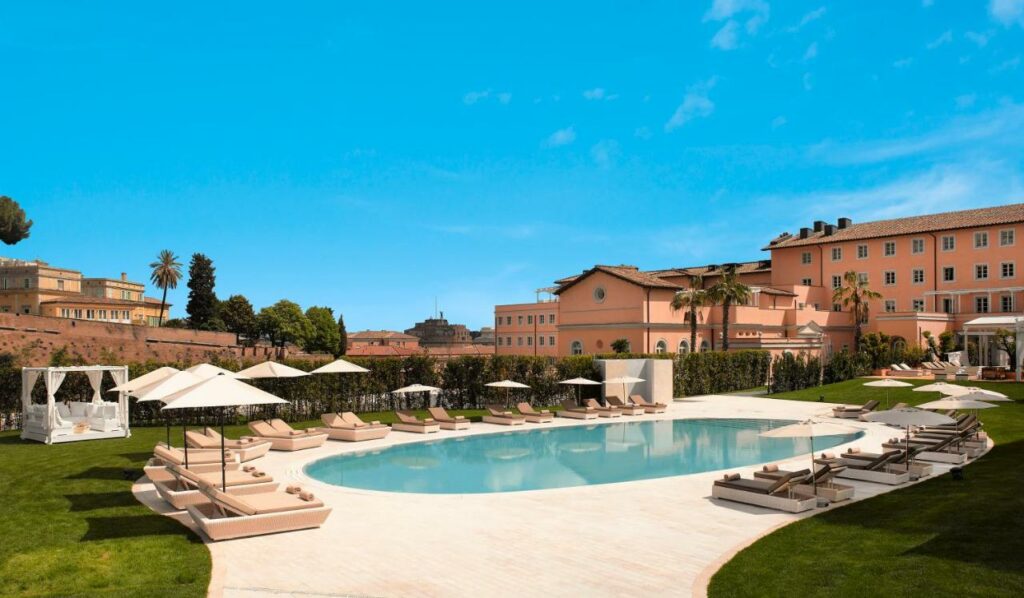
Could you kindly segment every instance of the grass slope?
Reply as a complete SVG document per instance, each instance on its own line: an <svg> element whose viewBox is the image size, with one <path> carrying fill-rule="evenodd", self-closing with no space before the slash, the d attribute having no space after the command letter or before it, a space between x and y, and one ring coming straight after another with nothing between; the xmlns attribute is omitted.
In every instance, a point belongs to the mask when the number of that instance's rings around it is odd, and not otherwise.
<svg viewBox="0 0 1024 598"><path fill-rule="evenodd" d="M209 553L198 537L173 520L153 513L134 499L130 489L157 442L165 438L164 428L135 428L131 439L97 440L48 446L20 439L17 432L0 434L0 594L7 596L205 596L212 566ZM363 414L366 420L393 421L393 413ZM249 433L243 425L226 429L231 437ZM480 411L451 411L457 413L479 419ZM179 444L182 429L172 430L172 443ZM306 422L295 426L314 426L320 422Z"/></svg>
<svg viewBox="0 0 1024 598"><path fill-rule="evenodd" d="M998 403L999 407L978 412L986 430L998 445L989 453L965 469L965 481L955 481L945 476L812 517L779 529L739 553L714 576L708 589L711 597L726 596L1024 596L1024 393L1024 384L970 383L1008 394L1016 403ZM854 380L827 386L773 396L780 399L817 401L823 395L826 402L856 404L884 396L884 390L862 386L866 380ZM889 401L918 404L939 398L936 393L913 392L909 389L890 389Z"/></svg>

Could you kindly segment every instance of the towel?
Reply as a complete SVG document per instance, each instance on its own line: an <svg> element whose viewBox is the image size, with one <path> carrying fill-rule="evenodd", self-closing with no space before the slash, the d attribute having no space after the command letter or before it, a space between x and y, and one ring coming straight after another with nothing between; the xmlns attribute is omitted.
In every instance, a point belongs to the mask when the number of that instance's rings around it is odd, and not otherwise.
<svg viewBox="0 0 1024 598"><path fill-rule="evenodd" d="M290 494L298 494L302 492L301 486L297 485L290 485L286 487L286 492Z"/></svg>
<svg viewBox="0 0 1024 598"><path fill-rule="evenodd" d="M252 472L253 477L263 477L267 475L266 473L262 471L257 470Z"/></svg>
<svg viewBox="0 0 1024 598"><path fill-rule="evenodd" d="M847 450L847 453L856 454L856 453L860 453L860 448L858 447L852 447Z"/></svg>
<svg viewBox="0 0 1024 598"><path fill-rule="evenodd" d="M834 459L835 457L833 453L822 453L821 458L824 459Z"/></svg>
<svg viewBox="0 0 1024 598"><path fill-rule="evenodd" d="M779 469L777 465L775 464L769 464L771 465L766 465L763 467L763 471L766 472L775 472Z"/></svg>
<svg viewBox="0 0 1024 598"><path fill-rule="evenodd" d="M724 475L723 479L726 481L734 481L739 480L741 476L737 473L732 473L734 474L728 474Z"/></svg>
<svg viewBox="0 0 1024 598"><path fill-rule="evenodd" d="M371 423L371 425L379 425L381 424L380 420L373 420Z"/></svg>
<svg viewBox="0 0 1024 598"><path fill-rule="evenodd" d="M306 491L301 491L297 496L302 500L309 502L314 500L314 496L312 492Z"/></svg>
<svg viewBox="0 0 1024 598"><path fill-rule="evenodd" d="M256 470L255 466L249 465L247 465L243 467L243 471L246 472L252 472Z"/></svg>

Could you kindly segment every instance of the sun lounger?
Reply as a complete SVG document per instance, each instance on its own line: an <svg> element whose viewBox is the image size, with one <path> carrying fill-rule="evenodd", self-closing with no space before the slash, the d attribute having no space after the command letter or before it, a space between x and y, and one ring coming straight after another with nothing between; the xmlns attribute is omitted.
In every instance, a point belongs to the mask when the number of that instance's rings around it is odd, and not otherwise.
<svg viewBox="0 0 1024 598"><path fill-rule="evenodd" d="M595 419L599 417L598 413L594 410L588 407L578 407L573 400L561 400L562 409L557 412L557 416L578 419Z"/></svg>
<svg viewBox="0 0 1024 598"><path fill-rule="evenodd" d="M224 439L224 447L231 450L236 454L241 462L248 462L266 455L272 447L270 442L250 437L243 437L239 440L229 439ZM185 432L186 440L190 447L213 450L219 450L221 446L220 434L208 426L203 433L192 430Z"/></svg>
<svg viewBox="0 0 1024 598"><path fill-rule="evenodd" d="M361 428L362 427L390 428L390 426L382 423L378 420L374 420L368 423L362 420L354 412L348 411L340 414L343 421L352 426Z"/></svg>
<svg viewBox="0 0 1024 598"><path fill-rule="evenodd" d="M219 486L225 482L229 492L240 495L250 493L267 491L276 489L278 485L272 477L256 469L224 471L222 479L222 471L199 473L170 464L166 469L168 477L152 480L157 493L177 510L183 510L189 505L202 503L208 500L198 489L201 484L211 484Z"/></svg>
<svg viewBox="0 0 1024 598"><path fill-rule="evenodd" d="M442 429L453 430L462 430L470 428L470 421L462 415L454 416L450 416L444 408L440 407L432 407L427 410L433 419L439 423Z"/></svg>
<svg viewBox="0 0 1024 598"><path fill-rule="evenodd" d="M645 414L646 410L642 407L638 405L628 404L616 395L607 395L606 400L609 404L611 406L619 410L624 415L633 416Z"/></svg>
<svg viewBox="0 0 1024 598"><path fill-rule="evenodd" d="M846 466L826 464L819 465L813 474L809 473L801 479L791 478L794 484L793 488L796 492L809 495L815 495L833 502L838 502L852 498L854 494L854 487L836 483L832 480ZM775 480L785 476L791 476L796 472L781 470L775 465L767 465L759 472L755 472L753 477L762 479Z"/></svg>
<svg viewBox="0 0 1024 598"><path fill-rule="evenodd" d="M634 404L643 408L646 413L664 413L667 408L666 404L647 401L644 397L638 394L630 395L630 401Z"/></svg>
<svg viewBox="0 0 1024 598"><path fill-rule="evenodd" d="M322 446L329 436L325 433L317 432L315 428L304 431L298 431L293 429L281 420L275 419L270 421L258 420L249 422L248 427L256 436L270 441L273 450L286 451L303 450Z"/></svg>
<svg viewBox="0 0 1024 598"><path fill-rule="evenodd" d="M848 419L858 419L863 415L873 411L879 406L880 402L876 400L871 400L861 406L855 406L846 405L838 406L833 408L833 417Z"/></svg>
<svg viewBox="0 0 1024 598"><path fill-rule="evenodd" d="M796 472L791 472L774 480L744 479L738 474L731 474L713 482L712 496L716 498L795 513L806 511L816 507L817 501L816 497L794 491L793 487L793 479L802 479L809 473L809 469Z"/></svg>
<svg viewBox="0 0 1024 598"><path fill-rule="evenodd" d="M526 420L525 416L516 414L511 411L505 409L499 405L490 404L485 406L488 412L483 416L482 421L500 425L521 425L525 424Z"/></svg>
<svg viewBox="0 0 1024 598"><path fill-rule="evenodd" d="M411 413L404 411L395 411L399 421L393 423L391 426L393 430L414 433L426 434L439 432L441 428L440 424L431 418L426 418L425 420L421 420Z"/></svg>
<svg viewBox="0 0 1024 598"><path fill-rule="evenodd" d="M554 415L548 410L536 411L528 402L521 402L517 404L517 409L527 422L534 423L548 423L553 421Z"/></svg>
<svg viewBox="0 0 1024 598"><path fill-rule="evenodd" d="M326 426L317 428L318 432L327 434L329 439L350 442L365 441L384 438L390 433L391 427L384 425L365 425L357 426L345 420L340 414L334 413L321 414L321 420Z"/></svg>
<svg viewBox="0 0 1024 598"><path fill-rule="evenodd" d="M931 464L922 462L918 459L921 449L915 445L908 450L903 447L887 447L883 442L883 448L890 450L896 450L900 453L897 457L888 463L886 467L888 471L899 473L909 473L911 480L931 475L933 468ZM864 452L857 448L853 448L842 454L842 458L848 465L873 461L879 458L884 453L872 453Z"/></svg>
<svg viewBox="0 0 1024 598"><path fill-rule="evenodd" d="M320 527L332 511L311 493L291 488L292 492L271 491L241 496L224 492L212 485L204 485L199 488L208 498L208 503L188 506L187 511L197 525L211 540L215 541Z"/></svg>
<svg viewBox="0 0 1024 598"><path fill-rule="evenodd" d="M974 456L969 449L956 447L960 438L953 436L948 436L944 438L933 438L911 437L909 446L905 438L894 438L882 445L885 449L914 450L914 459L953 464L962 464L966 462L969 456Z"/></svg>
<svg viewBox="0 0 1024 598"><path fill-rule="evenodd" d="M600 417L611 418L621 417L623 413L616 408L608 406L603 406L594 399L587 399L586 406L596 411Z"/></svg>
<svg viewBox="0 0 1024 598"><path fill-rule="evenodd" d="M878 483L890 485L899 485L909 481L910 475L905 466L901 469L895 465L904 458L904 452L900 450L893 450L878 454L859 453L859 449L851 449L839 459L829 455L825 455L820 459L814 461L819 464L846 465L845 469L837 473L837 477Z"/></svg>

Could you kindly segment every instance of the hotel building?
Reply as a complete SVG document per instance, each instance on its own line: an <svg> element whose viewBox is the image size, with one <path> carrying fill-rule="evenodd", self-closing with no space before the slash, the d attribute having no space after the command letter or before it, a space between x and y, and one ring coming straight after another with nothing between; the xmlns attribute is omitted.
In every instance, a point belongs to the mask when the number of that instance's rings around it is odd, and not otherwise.
<svg viewBox="0 0 1024 598"><path fill-rule="evenodd" d="M739 263L643 271L634 266L596 266L576 275L558 280L551 291L556 301L495 306L497 354L563 355L610 352L613 340L625 338L634 352L684 352L722 347L722 306L702 307L698 312L697 347L690 347L690 327L687 310L673 311L670 306L674 294L689 287L694 276L701 275L704 288L713 286L727 266L735 269L740 281L751 288L751 300L730 310L729 343L731 349L761 348L776 353L787 351L825 355L852 345L853 321L848 308L832 302L833 290L841 285L844 272L854 271L883 297L873 302L863 332L883 332L899 343L924 345L924 331L936 336L945 331L962 332L966 324L990 313L1020 317L1024 300L1024 279L1016 268L1024 262L1024 247L1017 240L1024 231L1024 203L1003 206L863 223L840 217L835 224L819 221L792 234L782 233L764 247L771 259ZM538 339L541 325L545 341L542 352Z"/></svg>

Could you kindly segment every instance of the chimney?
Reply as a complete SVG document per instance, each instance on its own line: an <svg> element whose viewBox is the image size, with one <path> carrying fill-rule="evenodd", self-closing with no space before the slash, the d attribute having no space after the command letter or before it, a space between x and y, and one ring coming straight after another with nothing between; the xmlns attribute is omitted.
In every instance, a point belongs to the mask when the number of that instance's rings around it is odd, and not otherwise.
<svg viewBox="0 0 1024 598"><path fill-rule="evenodd" d="M824 228L824 236L829 236L833 235L836 231L836 226L831 224L827 224Z"/></svg>
<svg viewBox="0 0 1024 598"><path fill-rule="evenodd" d="M809 237L810 235L811 229L810 229L806 227L802 227L800 230L799 237L801 239L805 239Z"/></svg>
<svg viewBox="0 0 1024 598"><path fill-rule="evenodd" d="M813 222L813 229L815 233L818 233L823 231L826 223L823 221L818 220Z"/></svg>
<svg viewBox="0 0 1024 598"><path fill-rule="evenodd" d="M123 281L127 281L127 274L124 272L122 272L121 275L121 280Z"/></svg>
<svg viewBox="0 0 1024 598"><path fill-rule="evenodd" d="M853 224L852 219L844 217L838 219L838 229L845 229L849 227Z"/></svg>

